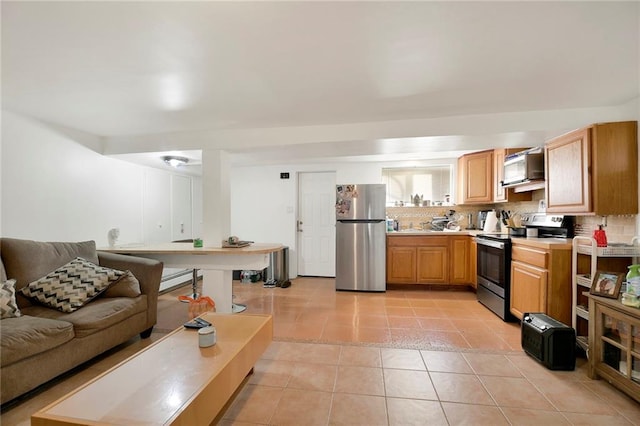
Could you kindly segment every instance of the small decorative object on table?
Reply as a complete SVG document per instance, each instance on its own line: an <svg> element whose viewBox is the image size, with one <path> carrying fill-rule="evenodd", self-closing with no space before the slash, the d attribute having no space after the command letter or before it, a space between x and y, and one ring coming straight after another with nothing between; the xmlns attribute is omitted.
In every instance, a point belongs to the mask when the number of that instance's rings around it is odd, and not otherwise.
<svg viewBox="0 0 640 426"><path fill-rule="evenodd" d="M199 238L195 238L193 241L193 244L194 248L202 248L203 246L203 240Z"/></svg>
<svg viewBox="0 0 640 426"><path fill-rule="evenodd" d="M120 234L120 232L119 228L113 228L108 231L108 243L110 248L112 248L116 246L117 240Z"/></svg>
<svg viewBox="0 0 640 426"><path fill-rule="evenodd" d="M181 301L185 301L189 303L189 318L192 319L206 312L211 311L215 311L215 303L210 297L206 296L202 296L194 298L187 296L180 296L177 298Z"/></svg>
<svg viewBox="0 0 640 426"><path fill-rule="evenodd" d="M593 279L590 294L617 299L619 295L622 282L624 275L623 273L598 271Z"/></svg>
<svg viewBox="0 0 640 426"><path fill-rule="evenodd" d="M199 346L203 348L212 346L216 344L217 338L216 328L213 326L207 326L198 330L199 340Z"/></svg>

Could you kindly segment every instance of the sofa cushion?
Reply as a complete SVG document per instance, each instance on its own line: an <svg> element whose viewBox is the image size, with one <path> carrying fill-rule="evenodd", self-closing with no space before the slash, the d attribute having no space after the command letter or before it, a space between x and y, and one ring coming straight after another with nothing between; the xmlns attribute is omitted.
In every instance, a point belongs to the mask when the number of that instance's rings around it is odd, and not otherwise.
<svg viewBox="0 0 640 426"><path fill-rule="evenodd" d="M146 311L147 307L147 298L144 294L136 298L102 298L96 299L81 309L71 313L63 313L57 310L48 308L43 306L30 306L22 310L23 315L31 315L51 319L62 320L73 324L75 336L81 338L107 328L124 320L138 313Z"/></svg>
<svg viewBox="0 0 640 426"><path fill-rule="evenodd" d="M1 238L0 243L0 253L8 278L16 279L17 302L19 307L27 306L33 303L18 291L22 288L75 258L80 257L97 264L99 263L96 248L95 241L73 242L46 242L9 238Z"/></svg>
<svg viewBox="0 0 640 426"><path fill-rule="evenodd" d="M0 286L0 319L11 318L19 317L21 314L16 302L15 291L15 279L10 279L12 280L3 281Z"/></svg>
<svg viewBox="0 0 640 426"><path fill-rule="evenodd" d="M22 288L22 292L25 296L33 298L45 305L64 312L72 312L80 308L107 289L110 284L117 281L124 276L124 272L100 266L79 257Z"/></svg>
<svg viewBox="0 0 640 426"><path fill-rule="evenodd" d="M125 271L123 276L115 282L111 283L107 289L102 296L111 298L116 297L136 297L141 295L141 291L139 282L135 276L129 271Z"/></svg>
<svg viewBox="0 0 640 426"><path fill-rule="evenodd" d="M34 317L28 315L24 315L18 318L11 318L0 320L0 358L1 366L3 367L25 358L47 351L73 339L74 335L73 325L68 322L44 318Z"/></svg>
<svg viewBox="0 0 640 426"><path fill-rule="evenodd" d="M4 266L2 262L2 257L0 252L0 281L6 281L8 277L7 278L6 272Z"/></svg>

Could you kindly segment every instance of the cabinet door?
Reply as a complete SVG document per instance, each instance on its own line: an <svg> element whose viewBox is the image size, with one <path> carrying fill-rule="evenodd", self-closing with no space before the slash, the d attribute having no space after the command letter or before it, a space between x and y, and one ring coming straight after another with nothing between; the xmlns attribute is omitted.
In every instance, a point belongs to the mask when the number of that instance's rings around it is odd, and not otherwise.
<svg viewBox="0 0 640 426"><path fill-rule="evenodd" d="M546 270L528 265L518 261L512 261L511 270L511 295L510 300L511 306L510 310L512 314L522 321L524 312L539 312L546 313L546 299L547 293L546 289L548 272Z"/></svg>
<svg viewBox="0 0 640 426"><path fill-rule="evenodd" d="M461 187L463 196L463 203L485 203L493 201L493 151L485 151L477 153L464 155L459 163L463 171L458 175L462 175L462 183Z"/></svg>
<svg viewBox="0 0 640 426"><path fill-rule="evenodd" d="M386 270L387 274L387 282L401 284L416 282L416 249L413 247L387 247L387 266Z"/></svg>
<svg viewBox="0 0 640 426"><path fill-rule="evenodd" d="M448 250L447 246L430 246L426 247L417 247L417 283L444 284L448 283L448 273L449 269Z"/></svg>
<svg viewBox="0 0 640 426"><path fill-rule="evenodd" d="M477 288L477 243L475 238L471 238L470 245L470 282L473 288Z"/></svg>
<svg viewBox="0 0 640 426"><path fill-rule="evenodd" d="M545 147L545 156L547 212L584 213L592 211L592 202L590 192L590 176L591 156L590 129L588 128L569 133L550 142Z"/></svg>
<svg viewBox="0 0 640 426"><path fill-rule="evenodd" d="M593 125L590 133L591 143L591 184L592 212L599 216L607 215L638 214L638 147L637 140L638 130L636 121L628 122L602 123Z"/></svg>
<svg viewBox="0 0 640 426"><path fill-rule="evenodd" d="M450 256L451 260L450 271L450 284L469 284L471 279L470 276L470 237L450 237Z"/></svg>
<svg viewBox="0 0 640 426"><path fill-rule="evenodd" d="M506 155L506 149L495 149L494 154L494 202L507 202L507 189L502 187L501 183L504 178L504 159Z"/></svg>

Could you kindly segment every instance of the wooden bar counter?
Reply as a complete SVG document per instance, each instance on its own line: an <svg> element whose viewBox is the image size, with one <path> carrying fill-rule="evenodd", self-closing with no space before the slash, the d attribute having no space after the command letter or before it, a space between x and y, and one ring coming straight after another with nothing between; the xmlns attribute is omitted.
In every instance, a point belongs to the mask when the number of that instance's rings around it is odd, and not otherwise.
<svg viewBox="0 0 640 426"><path fill-rule="evenodd" d="M170 268L177 268L200 269L204 271L202 294L212 297L216 304L216 311L222 313L232 313L232 270L261 270L269 266L269 255L284 248L283 244L271 243L253 243L249 246L236 248L216 247L193 247L193 243L160 243L158 244L132 244L98 249L102 251L151 258L163 262L164 266Z"/></svg>

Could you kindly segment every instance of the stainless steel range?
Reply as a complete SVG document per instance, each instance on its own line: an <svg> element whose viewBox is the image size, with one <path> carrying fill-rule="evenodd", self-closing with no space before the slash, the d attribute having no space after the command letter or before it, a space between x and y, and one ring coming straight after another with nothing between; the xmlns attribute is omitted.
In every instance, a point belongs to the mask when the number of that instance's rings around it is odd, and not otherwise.
<svg viewBox="0 0 640 426"><path fill-rule="evenodd" d="M526 238L526 235L522 237L517 237L506 234L480 234L476 236L477 248L477 279L478 283L477 292L478 301L484 305L505 321L514 321L515 319L510 312L511 262L511 254L512 238ZM543 213L527 213L522 215L522 224L528 228L535 228L537 232L537 238L571 238L574 234L574 217L561 215L547 215Z"/></svg>
<svg viewBox="0 0 640 426"><path fill-rule="evenodd" d="M481 234L476 236L477 248L477 293L478 301L484 305L505 321L510 321L514 319L510 313L510 279L511 257L511 240L508 235L494 234Z"/></svg>

